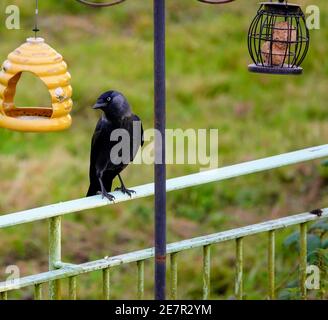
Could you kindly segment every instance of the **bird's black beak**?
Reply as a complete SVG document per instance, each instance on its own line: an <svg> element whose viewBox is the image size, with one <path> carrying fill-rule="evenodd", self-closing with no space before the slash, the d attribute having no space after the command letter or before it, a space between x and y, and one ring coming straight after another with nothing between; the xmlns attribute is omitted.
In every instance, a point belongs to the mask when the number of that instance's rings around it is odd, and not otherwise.
<svg viewBox="0 0 328 320"><path fill-rule="evenodd" d="M105 103L97 103L91 108L96 109L100 109L104 108L107 104Z"/></svg>

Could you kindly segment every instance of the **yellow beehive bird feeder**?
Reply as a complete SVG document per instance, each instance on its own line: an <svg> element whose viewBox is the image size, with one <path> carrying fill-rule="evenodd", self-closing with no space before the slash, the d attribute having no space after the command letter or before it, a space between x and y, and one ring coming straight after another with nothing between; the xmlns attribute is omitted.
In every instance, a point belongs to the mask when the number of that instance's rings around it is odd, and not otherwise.
<svg viewBox="0 0 328 320"><path fill-rule="evenodd" d="M27 132L47 132L58 131L66 129L71 126L72 120L70 114L73 103L71 98L72 94L72 88L70 84L71 77L67 70L67 64L63 61L63 57L52 48L41 38L28 38L26 42L14 51L8 55L8 59L3 64L0 73L0 127L6 128L11 130ZM43 81L48 89L52 100L52 107L15 107L14 100L17 85L23 72L31 72Z"/></svg>

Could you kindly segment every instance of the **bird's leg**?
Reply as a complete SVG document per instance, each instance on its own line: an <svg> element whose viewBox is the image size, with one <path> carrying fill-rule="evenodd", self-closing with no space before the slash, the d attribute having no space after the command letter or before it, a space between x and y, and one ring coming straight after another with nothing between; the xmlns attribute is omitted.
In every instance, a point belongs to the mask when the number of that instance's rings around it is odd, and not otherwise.
<svg viewBox="0 0 328 320"><path fill-rule="evenodd" d="M102 179L103 178L99 177L99 181L101 188L101 194L103 199L106 198L110 201L113 201L114 203L115 197L107 192L103 184Z"/></svg>
<svg viewBox="0 0 328 320"><path fill-rule="evenodd" d="M124 194L126 194L130 196L131 197L133 193L137 193L133 190L130 190L126 188L122 179L119 173L118 175L121 185L121 187L115 189L115 191L120 191Z"/></svg>

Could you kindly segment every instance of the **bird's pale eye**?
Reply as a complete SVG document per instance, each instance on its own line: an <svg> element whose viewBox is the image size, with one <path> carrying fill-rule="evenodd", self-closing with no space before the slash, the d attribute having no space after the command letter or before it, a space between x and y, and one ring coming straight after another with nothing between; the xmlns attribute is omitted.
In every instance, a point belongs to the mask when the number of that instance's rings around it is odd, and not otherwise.
<svg viewBox="0 0 328 320"><path fill-rule="evenodd" d="M109 102L113 99L110 97L109 97L107 98L107 102Z"/></svg>

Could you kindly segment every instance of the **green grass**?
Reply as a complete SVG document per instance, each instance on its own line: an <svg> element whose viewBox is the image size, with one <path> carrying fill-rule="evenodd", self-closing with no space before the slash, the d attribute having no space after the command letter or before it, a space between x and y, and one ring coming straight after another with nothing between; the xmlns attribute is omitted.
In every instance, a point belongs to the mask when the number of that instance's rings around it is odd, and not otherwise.
<svg viewBox="0 0 328 320"><path fill-rule="evenodd" d="M311 31L311 48L304 65L304 77L290 77L258 75L248 73L247 66L250 60L247 50L246 37L249 24L257 9L257 0L239 1L223 6L207 6L191 0L168 0L167 55L167 128L219 128L219 157L221 166L325 143L327 134L328 64L326 57L328 32L327 23L328 6L325 0L315 1L321 10L321 30ZM88 169L90 141L98 116L90 107L100 93L113 87L125 93L137 114L143 119L145 128L153 127L153 86L152 1L136 0L111 9L97 11L85 8L72 1L49 1L41 3L40 14L41 34L51 46L62 53L69 66L74 92L73 126L69 131L47 134L25 134L0 130L0 213L7 213L84 196L88 186ZM328 191L325 172L317 161L223 182L168 194L168 242L184 239L326 206L325 195ZM152 246L153 232L153 198L147 198L65 217L63 229L63 260L76 263ZM1 231L0 241L0 273L9 264L19 264L24 275L47 269L47 223L37 223ZM252 237L246 241L245 288L248 298L265 298L267 285L266 272L266 237ZM232 242L217 247L213 253L212 298L227 298L233 295L234 271L234 247ZM201 251L182 253L179 259L179 298L199 298L201 294ZM30 35L33 24L33 9L29 2L16 0L21 9L22 30L6 30L0 18L0 61ZM113 298L135 298L136 270L132 265L114 270L113 281ZM297 264L296 255L284 251L282 244L283 238L293 231L285 231L277 236L278 283L283 282L289 271ZM129 187L153 181L153 170L151 166L130 166L123 174ZM100 273L83 276L79 283L81 297L93 299L101 297ZM21 103L37 105L44 102L41 87L28 80L20 89L18 98ZM173 177L199 171L200 164L192 166L168 165L168 176ZM152 298L152 265L148 262L147 269L146 298ZM0 5L1 13L6 5L15 2L5 0ZM21 297L28 298L32 291L26 289ZM306 6L312 1L298 1Z"/></svg>

